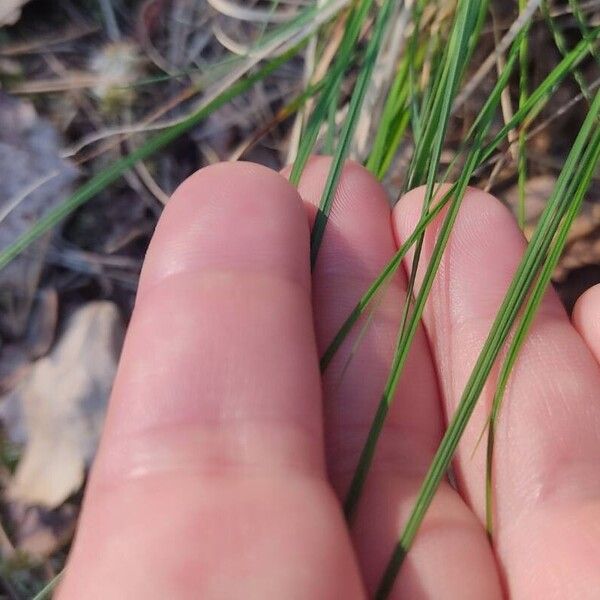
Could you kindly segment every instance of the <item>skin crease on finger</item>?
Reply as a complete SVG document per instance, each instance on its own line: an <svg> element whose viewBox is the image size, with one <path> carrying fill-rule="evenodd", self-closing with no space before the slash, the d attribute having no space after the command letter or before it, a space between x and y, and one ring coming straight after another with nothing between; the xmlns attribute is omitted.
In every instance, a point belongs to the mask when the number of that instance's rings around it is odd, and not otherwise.
<svg viewBox="0 0 600 600"><path fill-rule="evenodd" d="M323 444L321 392L317 355L349 309L417 219L423 191L411 192L394 212L394 240L384 191L363 169L353 164L344 172L336 208L311 285L308 258L308 228L300 197L283 178L264 168L246 163L205 168L180 187L161 219L147 257L99 452L89 483L79 528L59 598L242 598L357 599L365 596L339 502L327 480L324 454L336 491L343 496L348 468L335 475L331 450L343 410L336 408L336 391L349 399L352 390L324 380L327 444ZM581 459L583 450L594 452L594 431L598 421L584 381L600 388L598 367L554 300L550 300L511 389L499 438L498 454L509 454L498 474L503 489L499 511L498 553L505 581L515 598L587 598L597 579L592 567L600 554L594 475ZM524 247L513 222L486 194L469 192L465 205L424 320L420 354L410 365L413 373L426 364L423 379L439 377L440 388L404 387L420 397L413 414L401 395L392 435L421 423L427 444L416 444L410 457L395 455L395 443L388 443L384 468L376 468L352 534L368 589L372 590L406 516L443 427L443 413L434 414L433 405L449 414ZM499 598L498 574L481 525L480 456L469 466L463 456L472 449L469 436L457 463L462 495L475 512L445 483L402 572L395 598ZM557 479L566 494L554 493L540 504L538 469L548 478L548 434L552 435L566 474ZM328 162L321 158L310 163L300 191L313 214ZM363 340L385 363L394 343L383 321L375 338ZM368 380L369 355L357 361L356 385L379 390L380 379ZM397 321L403 285L402 280L381 307L386 317ZM581 379L579 387L544 386L542 379L557 380L551 369ZM328 292L329 276L342 266L350 271L334 283L341 300ZM547 429L548 405L554 399L561 417ZM583 434L579 446L568 445L578 426ZM589 321L589 303L581 308L581 328ZM365 198L377 204L374 213L365 212ZM558 353L564 342L570 350L562 362ZM587 495L581 491L580 478L589 482ZM531 385L542 397L529 399ZM482 280L481 262L489 266ZM519 451L527 464L518 465Z"/></svg>
<svg viewBox="0 0 600 600"><path fill-rule="evenodd" d="M147 254L139 290L111 400L101 444L89 482L78 532L58 597L62 599L269 598L328 599L365 597L339 504L327 482L324 470L320 381L311 310L307 220L298 194L280 175L257 165L241 163L206 167L179 187L161 218Z"/></svg>

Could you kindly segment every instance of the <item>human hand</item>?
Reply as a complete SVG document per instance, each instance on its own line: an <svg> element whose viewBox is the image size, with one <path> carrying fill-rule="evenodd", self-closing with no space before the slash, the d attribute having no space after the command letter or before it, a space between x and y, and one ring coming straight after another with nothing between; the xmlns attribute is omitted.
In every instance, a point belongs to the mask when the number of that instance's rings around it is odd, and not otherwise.
<svg viewBox="0 0 600 600"><path fill-rule="evenodd" d="M352 526L347 529L340 506L386 380L403 307L406 276L401 272L387 289L346 373L342 372L361 328L351 334L321 379L317 360L360 297L418 221L423 190L410 191L391 213L383 188L359 165L346 166L311 283L309 264L309 226L327 174L329 159L316 157L308 165L298 194L278 173L248 163L218 165L201 170L179 188L162 216L147 256L98 455L89 482L76 540L58 595L59 599L354 599L372 595L443 432L447 415L452 413L524 249L524 241L508 210L484 192L468 190L432 292ZM579 300L573 328L553 291L548 294L513 373L495 438L496 526L493 549L484 531L485 443L471 456L489 411L494 385L488 385L461 442L455 461L458 490L443 482L396 582L393 598L495 599L507 591L512 598L599 598L600 583L600 291L597 286ZM425 266L435 237L435 224L428 230L420 264Z"/></svg>

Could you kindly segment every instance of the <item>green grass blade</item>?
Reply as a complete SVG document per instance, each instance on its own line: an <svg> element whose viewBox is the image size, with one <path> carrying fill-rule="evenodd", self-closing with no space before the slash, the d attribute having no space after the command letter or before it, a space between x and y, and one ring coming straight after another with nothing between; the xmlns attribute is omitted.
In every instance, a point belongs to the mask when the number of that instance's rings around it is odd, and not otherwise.
<svg viewBox="0 0 600 600"><path fill-rule="evenodd" d="M567 42L563 33L559 27L556 24L550 13L547 0L544 0L541 5L542 13L554 40L556 46L562 56L566 56L568 53L568 49ZM590 102L592 97L582 72L578 69L573 69L573 77L587 101Z"/></svg>
<svg viewBox="0 0 600 600"><path fill-rule="evenodd" d="M420 0L412 9L412 22L413 32L406 52L401 61L384 106L380 121L366 166L373 174L382 179L408 126L410 115L410 107L406 105L410 101L411 105L416 109L416 94L415 71L422 67L426 46L419 41L420 23L425 4L424 0Z"/></svg>
<svg viewBox="0 0 600 600"><path fill-rule="evenodd" d="M578 24L580 30L584 38L590 45L590 52L596 61L596 62L600 64L600 53L598 53L596 49L594 49L590 35L590 30L582 11L577 1L578 0L569 0L569 6L570 6Z"/></svg>
<svg viewBox="0 0 600 600"><path fill-rule="evenodd" d="M297 186L305 166L315 146L320 129L330 113L332 103L337 103L336 99L344 74L349 66L355 51L356 42L374 0L360 0L349 15L341 42L336 54L336 58L330 70L327 83L316 104L307 122L289 178L290 183Z"/></svg>
<svg viewBox="0 0 600 600"><path fill-rule="evenodd" d="M474 124L469 135L474 135L478 141L474 145L455 190L456 196L439 235L423 284L416 301L414 310L410 320L405 319L406 329L402 327L400 332L391 372L364 447L344 505L346 516L351 519L358 502L375 450L377 441L382 429L384 420L393 397L401 373L428 294L433 281L450 230L467 184L476 166L482 162L484 152L479 150L483 142L483 137L490 124L500 99L501 91L505 86L517 56L515 44L508 57L506 66L492 94ZM533 101L527 101L517 117L522 118L527 107L533 110L549 97L549 92L561 78L569 74L564 63L571 64L580 56L575 52L576 56L568 56L547 79L537 91L539 99L532 95ZM582 46L579 51L585 53L586 49ZM494 142L498 143L500 136L496 136Z"/></svg>
<svg viewBox="0 0 600 600"><path fill-rule="evenodd" d="M457 446L495 361L530 290L532 284L544 260L561 221L567 211L571 199L565 195L574 181L589 181L598 161L598 151L591 157L585 166L582 161L589 146L596 146L599 133L597 120L600 113L600 94L597 94L569 155L545 210L511 284L463 393L462 398L443 438L426 476L413 509L398 543L384 572L376 597L381 600L388 597L403 561L414 539L437 489L449 466Z"/></svg>
<svg viewBox="0 0 600 600"><path fill-rule="evenodd" d="M568 54L528 98L524 106L519 109L513 117L485 147L477 168L481 167L491 157L510 130L517 127L533 113L537 113L562 81L570 72L570 68L582 60L589 51L582 42ZM393 274L400 264L400 260L397 259L398 255L404 256L409 247L416 243L418 236L411 235L398 252L390 261L376 280L359 301L328 347L321 361L321 369L325 369L343 342L344 338L363 313L372 299L376 295L377 287ZM488 118L488 111L492 112L493 106L489 102L479 114L466 137L462 152L468 149L483 121ZM420 220L417 230L421 233L432 218L431 213L429 217L425 217ZM437 207L436 215L441 208L441 204L447 203L451 194L448 193ZM600 32L600 28L596 28L593 33L596 38ZM455 183L450 192L454 193L456 187Z"/></svg>
<svg viewBox="0 0 600 600"><path fill-rule="evenodd" d="M486 528L490 537L493 533L493 457L496 427L502 403L510 375L515 364L545 293L550 283L552 274L558 263L563 250L572 224L580 209L600 154L600 134L596 134L595 139L590 145L587 151L588 156L583 156L582 163L585 167L584 172L573 180L573 185L566 191L567 197L572 198L568 211L561 225L551 250L523 311L523 315L511 342L500 371L488 423L488 439L486 455Z"/></svg>
<svg viewBox="0 0 600 600"><path fill-rule="evenodd" d="M454 187L419 221L416 227L361 298L336 334L324 353L320 361L321 372L325 371L349 332L364 313L381 288L396 272L400 265L403 258L431 222L451 200Z"/></svg>
<svg viewBox="0 0 600 600"><path fill-rule="evenodd" d="M314 266L323 237L336 190L346 157L347 158L364 99L387 27L395 4L395 0L385 0L378 13L374 28L365 53L364 61L356 82L350 101L348 112L343 125L329 172L322 194L311 235L311 244L310 249L311 265Z"/></svg>
<svg viewBox="0 0 600 600"><path fill-rule="evenodd" d="M590 34L590 41L584 39L574 47L549 74L539 86L529 94L523 106L518 109L510 120L505 124L488 144L482 159L485 162L492 156L500 141L507 136L508 132L525 123L529 123L538 115L558 86L584 59L592 50L598 48L598 38L600 34L600 27L596 27Z"/></svg>
<svg viewBox="0 0 600 600"><path fill-rule="evenodd" d="M61 579L62 571L55 576L45 585L43 589L38 592L31 600L49 600L52 596L52 595Z"/></svg>
<svg viewBox="0 0 600 600"><path fill-rule="evenodd" d="M427 186L422 211L422 216L428 211L432 198L439 162L455 96L470 56L475 45L487 7L487 1L469 0L459 0L449 41L445 51L441 65L438 70L439 76L434 77L431 95L428 97L417 126L415 151L409 169L405 189L410 189L425 182ZM396 356L406 354L412 342L412 335L405 336L423 240L423 233L416 243L414 255L400 327ZM394 360L391 374L378 413L388 412L382 408L383 403L390 404L396 383L389 387L390 382L397 382L399 375L393 371L403 369L404 358L399 361ZM351 487L346 503L347 513L352 511L357 501L366 475L358 473L355 482L359 487ZM366 454L362 458L370 464L375 445L369 450L370 442L365 447ZM380 431L383 421L371 432ZM420 121L426 122L421 135Z"/></svg>
<svg viewBox="0 0 600 600"><path fill-rule="evenodd" d="M389 376L356 468L351 484L344 503L344 511L348 521L353 517L361 495L388 412L394 397L397 386L408 356L412 340L415 334L429 293L431 288L453 225L456 219L461 202L469 180L475 167L478 157L478 152L471 154L471 159L465 166L465 174L453 189L453 201L441 228L420 290L415 300L413 310L409 317L407 311L403 313L401 326Z"/></svg>
<svg viewBox="0 0 600 600"><path fill-rule="evenodd" d="M165 147L226 103L248 90L257 82L263 79L295 55L301 46L296 46L268 63L256 72L237 82L211 102L179 123L153 136L133 152L125 156L97 174L79 188L63 202L50 211L14 242L0 252L0 270L4 267L33 242L60 222L74 211L118 179L138 162L146 159Z"/></svg>
<svg viewBox="0 0 600 600"><path fill-rule="evenodd" d="M440 208L453 198L449 211L440 230L423 283L415 302L413 312L408 319L404 313L393 361L389 376L364 446L361 453L355 473L345 500L344 509L347 519L352 518L360 497L388 411L394 396L401 375L428 296L459 209L469 180L477 163L479 153L473 152L464 168L463 175L438 204L436 208ZM401 249L405 247L410 241L412 246L420 237L426 225L416 229ZM336 340L338 348L342 340ZM377 293L377 288L372 293Z"/></svg>
<svg viewBox="0 0 600 600"><path fill-rule="evenodd" d="M526 198L525 189L527 177L526 134L526 127L520 127L518 137L517 160L518 184L518 203L517 220L520 228L524 229L525 225L526 211ZM528 97L529 39L530 23L521 32L519 36L519 96L518 107L522 109ZM522 15L527 6L527 0L518 0L520 14Z"/></svg>
<svg viewBox="0 0 600 600"><path fill-rule="evenodd" d="M413 160L409 166L406 189L411 189L420 184L427 184L422 210L422 216L428 211L431 202L440 159L448 125L457 90L477 40L487 9L487 1L475 0L459 0L450 37L439 72L439 77L435 77L430 98L422 112L422 118L425 123L423 134L418 134ZM422 248L424 233L416 243L401 321L396 355L404 355L400 361L394 360L388 384L392 383L391 387L386 386L382 402L388 405L392 400L399 376L394 370L402 371L416 328L411 326L412 333L405 336ZM361 485L358 489L351 487L346 504L348 509L355 506L366 474L357 473L356 483ZM374 444L370 451L362 457L366 461L364 465L368 469L374 450ZM383 423L380 423L372 433L378 437ZM365 450L371 445L367 443Z"/></svg>
<svg viewBox="0 0 600 600"><path fill-rule="evenodd" d="M516 51L513 50L505 68L491 95L481 113L480 126L477 131L472 149L463 168L461 175L453 191L454 199L440 229L421 287L414 303L413 312L409 313L411 292L416 279L418 256L423 239L423 233L419 237L416 246L406 302L404 308L396 347L389 376L359 460L344 503L344 510L347 518L351 519L359 501L385 420L392 402L429 294L469 181L478 164L483 140L490 126L503 90L516 61ZM433 192L432 172L437 170L436 165L432 163L428 175L428 190L424 203L424 214L428 212L427 195L431 199ZM449 117L454 97L449 97L446 103ZM478 19L472 21L473 25L480 23ZM462 27L459 19L457 27Z"/></svg>
<svg viewBox="0 0 600 600"><path fill-rule="evenodd" d="M401 119L401 115L406 112L406 104L408 97L408 80L409 60L405 56L396 74L385 103L380 121L371 150L365 166L369 170L376 176L381 179L382 177L382 165L387 150L390 144L390 137L398 137L394 134L399 127L398 121ZM395 132L390 135L390 131ZM398 144L393 144L396 148Z"/></svg>
<svg viewBox="0 0 600 600"><path fill-rule="evenodd" d="M445 50L443 65L434 83L431 96L421 115L421 121L425 123L423 133L419 135L413 158L409 167L405 189L411 189L421 184L428 183L430 190L425 205L431 200L431 192L455 96L471 52L473 36L477 35L477 28L481 20L481 13L486 11L487 2L480 0L459 0L451 35Z"/></svg>

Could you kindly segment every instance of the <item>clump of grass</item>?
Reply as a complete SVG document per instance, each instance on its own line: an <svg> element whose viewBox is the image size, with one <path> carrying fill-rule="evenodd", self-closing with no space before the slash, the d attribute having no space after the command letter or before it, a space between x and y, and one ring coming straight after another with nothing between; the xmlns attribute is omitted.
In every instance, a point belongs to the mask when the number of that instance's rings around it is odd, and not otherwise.
<svg viewBox="0 0 600 600"><path fill-rule="evenodd" d="M466 386L456 411L446 431L426 476L412 512L384 573L377 594L377 598L385 598L391 590L399 569L412 543L434 494L449 466L459 441L464 431L488 376L517 318L519 311L531 293L531 298L522 321L517 330L517 336L513 342L504 372L509 372L525 336L549 282L552 271L564 246L569 227L576 215L600 158L600 130L597 125L600 112L600 93L597 93L595 100L567 160L543 214L511 284ZM497 417L499 406L497 401L493 417ZM553 248L552 242L558 232ZM504 386L507 375L503 379Z"/></svg>
<svg viewBox="0 0 600 600"><path fill-rule="evenodd" d="M290 179L296 185L312 152L331 148L333 156L311 238L311 264L316 262L344 162L351 154L357 125L367 109L365 98L375 75L385 71L387 37L393 15L409 13L404 42L393 46L391 76L380 85L386 96L379 113L367 120L377 123L364 164L381 180L389 178L400 155L409 155L399 188L404 191L424 183L426 190L421 219L410 236L364 294L333 339L320 360L324 372L344 340L400 266L410 248L415 248L408 289L390 372L355 471L344 506L348 520L355 513L377 444L468 184L475 184L505 156L516 139L516 159L513 167L519 191L518 222L524 225L528 168L527 145L535 121L567 79L573 76L590 106L558 178L557 183L504 300L426 476L414 506L381 579L377 597L386 598L451 460L492 368L503 348L507 346L488 423L486 496L488 530L493 531L493 468L494 434L507 382L592 178L600 157L600 94L593 94L580 67L585 60L598 58L600 28L590 26L577 0L568 0L580 34L578 42L571 48L542 0L517 0L515 18L497 47L489 47L489 56L483 61L481 53L489 7L485 0L417 0L406 7L400 0L318 0L271 27L263 27L260 37L245 56L233 55L220 60L211 73L227 78L228 84L192 115L149 139L136 150L97 174L10 246L0 250L0 268L4 267L33 241L121 177L139 161L150 157L290 60L306 52L312 62L326 57L329 47L328 33L336 26L344 26L335 57L319 81L307 80L270 123L260 127L249 143L302 108L309 99L313 102L300 136ZM554 42L562 57L536 86L529 72L531 45L528 37L541 4L540 16L548 23ZM446 212L419 290L414 290L424 234L430 223L446 207ZM517 109L499 126L499 105L516 81ZM490 83L473 118L465 110L465 102L486 76ZM459 110L465 111L466 132L456 149L448 140ZM268 24L269 15L277 15L278 1L271 8L247 15ZM494 80L489 68L500 54L505 60ZM447 192L436 201L439 182L455 179ZM453 149L454 157L446 167L441 158L447 149ZM37 598L48 597L45 590Z"/></svg>

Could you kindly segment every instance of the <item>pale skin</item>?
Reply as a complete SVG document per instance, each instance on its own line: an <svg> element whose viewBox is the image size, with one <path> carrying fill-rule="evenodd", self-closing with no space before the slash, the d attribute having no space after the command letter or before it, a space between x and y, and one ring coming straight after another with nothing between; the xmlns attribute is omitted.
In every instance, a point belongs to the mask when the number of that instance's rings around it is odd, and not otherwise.
<svg viewBox="0 0 600 600"><path fill-rule="evenodd" d="M391 211L383 188L360 165L346 165L314 273L309 270L309 230L330 163L324 157L311 160L297 192L282 175L249 163L216 165L199 171L179 187L162 216L148 252L98 455L89 482L77 536L58 595L59 599L359 599L372 595L445 427L447 416L452 413L526 244L511 215L495 198L476 190L468 191L413 347L356 516L349 528L343 518L341 503L386 379L401 316L410 257L383 297L347 371L341 375L360 328L353 332L322 377L317 360L355 303L418 221L424 190L411 191ZM398 578L391 597L412 599L599 598L600 578L600 286L581 297L571 323L554 292L549 292L515 369L497 431L495 469L496 527L492 546L484 530L485 442L472 454L491 403L493 380L487 387L460 444L454 465L459 489L442 484ZM426 265L435 237L435 225L427 234L421 265Z"/></svg>

